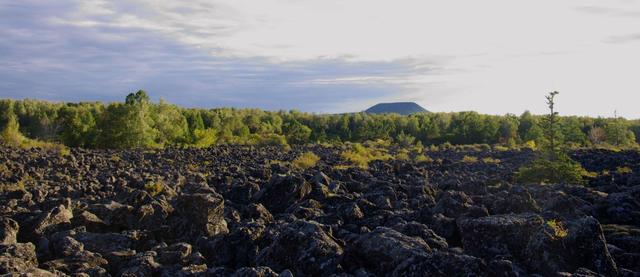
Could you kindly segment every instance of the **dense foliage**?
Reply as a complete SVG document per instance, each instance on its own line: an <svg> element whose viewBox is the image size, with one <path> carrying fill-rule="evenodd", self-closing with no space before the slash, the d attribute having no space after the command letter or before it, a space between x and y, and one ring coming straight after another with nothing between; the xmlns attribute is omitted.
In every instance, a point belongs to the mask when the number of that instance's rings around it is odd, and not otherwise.
<svg viewBox="0 0 640 277"><path fill-rule="evenodd" d="M541 122L543 133L543 139L538 157L530 164L524 167L520 168L516 175L517 179L521 182L534 183L569 183L573 184L582 183L583 177L587 173L578 162L572 160L567 153L567 144L564 143L558 114L555 110L555 96L559 94L556 90L547 96L547 104L550 110L549 114L543 117Z"/></svg>
<svg viewBox="0 0 640 277"><path fill-rule="evenodd" d="M176 146L206 147L215 144L252 144L267 145L300 144L314 142L361 142L380 139L391 140L404 144L440 145L445 143L458 144L502 144L507 146L524 145L534 146L544 144L543 117L526 112L519 116L509 114L504 116L485 115L474 112L442 113L420 113L411 115L354 113L346 114L319 115L294 111L266 111L255 109L236 109L230 108L202 109L182 108L162 101L153 104L145 91L138 91L127 96L125 103L56 103L34 100L0 100L0 130L19 129L19 133L26 138L43 141L58 142L68 146L92 148L130 148ZM640 129L640 122L616 118L571 117L558 117L558 135L567 145L576 146L613 145L619 147L632 147L637 145Z"/></svg>

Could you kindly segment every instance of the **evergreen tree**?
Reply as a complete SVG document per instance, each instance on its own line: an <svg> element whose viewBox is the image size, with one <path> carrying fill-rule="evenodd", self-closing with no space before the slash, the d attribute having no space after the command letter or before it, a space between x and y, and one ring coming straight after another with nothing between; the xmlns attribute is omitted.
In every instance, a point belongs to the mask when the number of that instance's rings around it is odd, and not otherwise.
<svg viewBox="0 0 640 277"><path fill-rule="evenodd" d="M555 110L555 96L560 94L556 91L550 93L546 98L550 113L543 118L542 122L544 138L544 142L541 147L541 152L535 160L527 166L520 168L516 175L516 179L521 182L534 183L568 183L579 184L583 182L582 175L587 172L582 168L580 164L570 159L563 144L558 118L558 114Z"/></svg>

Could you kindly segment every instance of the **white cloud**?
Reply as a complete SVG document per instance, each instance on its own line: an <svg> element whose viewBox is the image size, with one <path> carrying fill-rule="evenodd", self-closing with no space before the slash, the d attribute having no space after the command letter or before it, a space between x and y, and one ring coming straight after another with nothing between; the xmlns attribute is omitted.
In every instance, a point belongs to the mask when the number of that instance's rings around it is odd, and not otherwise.
<svg viewBox="0 0 640 277"><path fill-rule="evenodd" d="M640 1L626 0L601 1L591 0L550 0L528 1L498 0L477 1L375 0L213 0L179 1L163 0L108 1L81 1L76 12L50 18L50 23L93 29L105 28L138 29L159 34L170 40L210 53L212 57L263 59L270 64L285 67L339 60L352 64L381 63L396 63L405 65L397 71L342 73L287 81L292 87L304 84L319 86L345 85L379 86L398 91L394 94L378 95L353 105L365 105L374 100L416 100L432 110L476 110L487 113L521 112L526 109L544 112L543 96L547 91L560 90L560 109L571 114L609 115L615 108L628 117L640 117L640 112L634 103L640 102L640 83L634 73L640 72L640 38ZM95 37L107 40L127 39L115 33Z"/></svg>

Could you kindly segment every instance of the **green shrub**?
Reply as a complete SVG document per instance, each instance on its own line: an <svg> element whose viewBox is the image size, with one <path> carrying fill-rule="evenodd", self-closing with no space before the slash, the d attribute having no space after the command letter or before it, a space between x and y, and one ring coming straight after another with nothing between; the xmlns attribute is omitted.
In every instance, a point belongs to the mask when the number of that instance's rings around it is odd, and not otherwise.
<svg viewBox="0 0 640 277"><path fill-rule="evenodd" d="M351 149L341 153L341 157L342 159L351 163L356 166L361 168L366 169L371 161L378 160L388 160L392 158L385 149L373 147L366 147L361 144L357 143L352 145Z"/></svg>
<svg viewBox="0 0 640 277"><path fill-rule="evenodd" d="M292 164L296 167L302 169L307 169L316 166L317 163L320 159L317 155L312 152L305 152L292 161Z"/></svg>
<svg viewBox="0 0 640 277"><path fill-rule="evenodd" d="M543 159L535 159L532 163L525 167L520 168L516 175L516 180L525 183L560 183L583 184L583 176L588 174L588 172L582 168L580 164L569 159L554 161Z"/></svg>
<svg viewBox="0 0 640 277"><path fill-rule="evenodd" d="M631 168L627 167L617 167L616 170L617 173L622 174L629 174L633 173L633 170Z"/></svg>
<svg viewBox="0 0 640 277"><path fill-rule="evenodd" d="M419 163L424 162L428 163L432 163L434 160L430 157L423 154L419 154L421 155L417 155L414 159L415 162Z"/></svg>
<svg viewBox="0 0 640 277"><path fill-rule="evenodd" d="M408 153L405 151L401 151L396 154L395 157L396 160L407 161L410 159Z"/></svg>
<svg viewBox="0 0 640 277"><path fill-rule="evenodd" d="M478 162L478 158L477 157L465 155L462 160L462 162L467 163L476 163Z"/></svg>
<svg viewBox="0 0 640 277"><path fill-rule="evenodd" d="M154 181L156 182L149 182L145 184L144 189L148 192L153 196L156 196L160 194L164 191L164 185L163 183L159 181Z"/></svg>
<svg viewBox="0 0 640 277"><path fill-rule="evenodd" d="M555 220L550 220L546 222L546 225L552 230L554 238L563 238L567 236L569 231L565 228L563 223L554 219Z"/></svg>
<svg viewBox="0 0 640 277"><path fill-rule="evenodd" d="M491 157L486 157L488 158L483 158L482 161L487 164L500 164L501 162L501 160L499 159L495 159Z"/></svg>
<svg viewBox="0 0 640 277"><path fill-rule="evenodd" d="M509 147L500 145L495 145L493 148L494 151L500 152L509 151L510 149Z"/></svg>
<svg viewBox="0 0 640 277"><path fill-rule="evenodd" d="M533 183L565 183L580 184L584 183L583 176L590 174L577 162L574 161L567 155L565 146L564 148L558 120L558 114L554 109L555 104L554 97L559 93L554 91L549 94L546 98L550 113L543 118L543 125L544 142L541 146L541 153L538 153L538 157L530 164L520 168L515 177L518 182Z"/></svg>

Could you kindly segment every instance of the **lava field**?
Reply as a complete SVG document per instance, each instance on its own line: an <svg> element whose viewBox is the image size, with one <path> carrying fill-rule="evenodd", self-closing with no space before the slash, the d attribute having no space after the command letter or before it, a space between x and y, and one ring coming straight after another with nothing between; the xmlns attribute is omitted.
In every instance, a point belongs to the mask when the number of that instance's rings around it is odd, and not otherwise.
<svg viewBox="0 0 640 277"><path fill-rule="evenodd" d="M66 155L34 149L0 148L0 274L6 276L407 276L640 276L640 153L632 151L578 150L570 155L595 175L584 185L554 184L514 184L513 172L533 158L532 151L461 151L449 150L425 153L434 161L422 162L395 160L372 162L368 169L341 167L340 149L320 146L296 146L289 150L278 147L220 146L202 149L129 150L125 151L73 149ZM287 163L309 150L321 158L316 166L302 170ZM464 162L464 155L478 157L476 162ZM489 157L498 162L484 162Z"/></svg>

